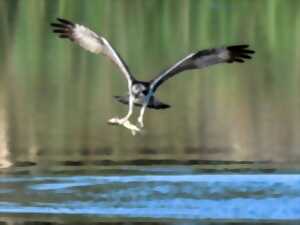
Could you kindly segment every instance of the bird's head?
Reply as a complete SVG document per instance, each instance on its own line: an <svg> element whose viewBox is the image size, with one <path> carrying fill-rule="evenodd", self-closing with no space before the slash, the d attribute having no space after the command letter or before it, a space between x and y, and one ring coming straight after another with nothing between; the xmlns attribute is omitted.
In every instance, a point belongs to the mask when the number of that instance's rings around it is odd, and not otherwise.
<svg viewBox="0 0 300 225"><path fill-rule="evenodd" d="M146 89L145 85L144 85L140 83L136 83L138 84L134 84L132 87L132 90L133 94L137 94L142 92L146 90Z"/></svg>

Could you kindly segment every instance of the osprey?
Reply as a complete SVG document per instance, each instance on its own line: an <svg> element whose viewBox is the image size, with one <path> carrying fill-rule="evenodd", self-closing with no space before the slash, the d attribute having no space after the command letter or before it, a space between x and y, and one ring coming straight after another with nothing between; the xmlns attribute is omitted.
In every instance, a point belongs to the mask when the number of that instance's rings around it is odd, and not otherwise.
<svg viewBox="0 0 300 225"><path fill-rule="evenodd" d="M138 119L141 128L144 126L143 122L143 118L146 107L156 109L165 109L171 107L167 104L163 103L154 97L154 95L158 87L166 81L175 75L186 70L199 69L212 65L222 63L231 63L235 62L242 63L247 59L251 59L251 54L256 53L252 50L250 50L248 45L235 45L217 48L208 49L189 54L165 70L149 81L142 81L138 80L133 76L125 62L105 38L99 35L82 25L74 23L65 19L57 18L58 22L50 24L54 28L53 32L58 33L60 38L67 38L81 46L83 48L95 54L104 54L118 66L120 70L127 80L128 84L128 95L114 97L120 102L129 105L128 113L122 118L113 118L109 120L112 123L125 124L129 122L129 118L133 111L133 105L141 107L140 113ZM136 131L140 130L135 127Z"/></svg>

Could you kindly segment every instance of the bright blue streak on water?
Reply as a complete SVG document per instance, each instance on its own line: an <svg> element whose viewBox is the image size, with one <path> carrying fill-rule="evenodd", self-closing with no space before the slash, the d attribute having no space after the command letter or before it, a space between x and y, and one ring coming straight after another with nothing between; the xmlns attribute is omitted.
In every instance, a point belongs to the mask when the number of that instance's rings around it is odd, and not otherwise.
<svg viewBox="0 0 300 225"><path fill-rule="evenodd" d="M192 219L242 219L265 220L275 219L290 220L300 219L300 175L267 175L263 174L257 175L225 175L145 175L131 176L94 176L50 177L0 177L0 184L9 184L9 188L16 184L17 189L11 189L0 194L0 198L5 196L6 201L0 202L0 213L38 213L94 215L108 217L114 217L118 216L127 217ZM24 196L29 202L18 202L13 196L17 190L19 196Z"/></svg>

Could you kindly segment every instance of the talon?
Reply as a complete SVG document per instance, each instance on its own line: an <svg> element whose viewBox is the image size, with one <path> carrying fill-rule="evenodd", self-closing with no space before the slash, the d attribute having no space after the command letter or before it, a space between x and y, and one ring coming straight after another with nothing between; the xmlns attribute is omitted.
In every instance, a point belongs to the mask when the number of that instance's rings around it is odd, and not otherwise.
<svg viewBox="0 0 300 225"><path fill-rule="evenodd" d="M126 118L121 118L115 117L110 119L109 118L108 123L114 125L116 124L123 125L127 122L128 122L128 119Z"/></svg>
<svg viewBox="0 0 300 225"><path fill-rule="evenodd" d="M140 123L140 127L144 127L143 118L139 117L138 120L139 125Z"/></svg>
<svg viewBox="0 0 300 225"><path fill-rule="evenodd" d="M115 117L110 119L109 118L108 123L114 125L119 124L119 120L121 120L117 117Z"/></svg>
<svg viewBox="0 0 300 225"><path fill-rule="evenodd" d="M124 124L129 120L126 118L122 118L120 119L119 120L119 124L123 125Z"/></svg>
<svg viewBox="0 0 300 225"><path fill-rule="evenodd" d="M136 131L132 129L131 132L134 137L136 135Z"/></svg>
<svg viewBox="0 0 300 225"><path fill-rule="evenodd" d="M114 118L112 118L108 120L108 123L114 125L120 125L130 130L132 135L134 136L138 133L141 132L141 129L137 127L137 126L133 124L126 118L121 118L121 119L116 117Z"/></svg>

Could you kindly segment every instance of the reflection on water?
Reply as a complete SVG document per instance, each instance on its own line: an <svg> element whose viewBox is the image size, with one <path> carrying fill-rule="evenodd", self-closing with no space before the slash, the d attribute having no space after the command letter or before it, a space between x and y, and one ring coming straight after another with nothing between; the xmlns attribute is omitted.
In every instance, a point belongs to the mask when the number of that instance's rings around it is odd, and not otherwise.
<svg viewBox="0 0 300 225"><path fill-rule="evenodd" d="M92 156L100 149L107 149L112 160L121 160L125 157L131 160L139 158L139 154L148 154L147 158L157 157L158 152L163 159L198 158L208 160L226 160L235 161L254 160L297 161L300 156L298 149L300 137L299 66L299 33L300 2L291 0L281 1L272 0L230 1L180 1L145 1L115 2L109 0L86 2L80 0L68 1L32 0L24 1L12 0L0 2L0 63L1 70L0 83L0 146L3 151L0 155L2 167L7 166L10 161L37 161L38 155L47 154L53 156L62 154L72 157L81 151L85 151ZM118 70L104 57L91 54L67 41L60 40L52 33L49 25L58 15L87 25L107 38L128 63L133 73L142 80L149 80L162 70L190 52L211 47L231 44L248 43L257 52L254 59L244 64L221 65L199 71L190 71L167 82L157 93L157 97L173 106L169 110L161 111L147 110L145 121L146 132L144 136L132 137L126 129L107 125L107 119L125 113L126 107L114 101L112 96L124 94L127 87Z"/></svg>
<svg viewBox="0 0 300 225"><path fill-rule="evenodd" d="M295 221L300 221L300 184L299 165L280 163L255 162L203 161L186 161L185 163L173 161L131 161L123 162L103 161L95 159L83 161L51 161L46 164L37 162L22 161L18 162L14 166L1 171L0 182L0 216L3 221L14 224L44 224L100 224L129 224L137 222L160 224L200 224L230 224L240 224L241 220L247 224L291 224Z"/></svg>
<svg viewBox="0 0 300 225"><path fill-rule="evenodd" d="M208 219L224 221L228 220L237 221L241 220L250 221L291 221L300 220L300 188L300 175L272 174L208 174L202 173L190 166L172 167L136 167L119 167L103 170L102 175L86 176L73 175L67 176L52 175L44 176L3 176L0 180L1 189L0 196L0 212L9 215L30 215L35 216L44 214L61 216L65 215L86 216L100 220L117 218L125 220L133 219L143 221L154 219L161 221L173 220L180 224L180 220L204 220Z"/></svg>
<svg viewBox="0 0 300 225"><path fill-rule="evenodd" d="M256 224L263 225L298 225L298 222L293 222L283 221L279 222L269 221L260 221L259 223L248 221L244 221L242 220L237 222L227 221L218 221L214 222L209 220L205 221L181 220L178 221L170 220L163 222L158 221L154 220L146 222L140 221L139 220L119 221L114 219L112 220L106 220L102 222L89 221L89 218L82 218L73 216L73 218L69 218L66 222L61 222L60 218L56 219L55 218L51 219L44 217L38 217L37 220L29 220L25 222L17 222L21 219L13 219L14 222L11 221L6 223L0 221L0 225L58 225L103 225L150 225L242 225L252 225Z"/></svg>
<svg viewBox="0 0 300 225"><path fill-rule="evenodd" d="M10 153L10 151L8 143L9 141L7 135L7 121L5 109L4 107L0 107L0 169L6 168L8 167L12 164L9 159ZM1 90L0 93L0 106L1 106L5 105L4 100L3 92Z"/></svg>
<svg viewBox="0 0 300 225"><path fill-rule="evenodd" d="M75 175L82 174L93 175L116 172L121 172L125 174L136 174L139 170L142 174L144 171L143 166L147 166L145 171L154 174L160 174L163 172L169 173L173 171L177 173L182 172L188 173L195 172L200 173L219 174L242 173L246 174L261 173L272 174L270 173L285 174L287 173L292 174L296 174L300 172L299 163L287 163L257 162L243 161L239 162L229 161L220 161L188 160L184 161L168 160L144 160L122 161L117 161L103 160L95 158L91 160L71 161L45 161L41 160L41 162L21 161L15 162L13 167L1 170L0 175L10 175L14 176L23 175L70 175Z"/></svg>

